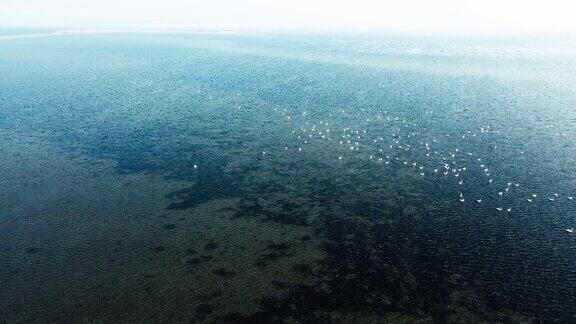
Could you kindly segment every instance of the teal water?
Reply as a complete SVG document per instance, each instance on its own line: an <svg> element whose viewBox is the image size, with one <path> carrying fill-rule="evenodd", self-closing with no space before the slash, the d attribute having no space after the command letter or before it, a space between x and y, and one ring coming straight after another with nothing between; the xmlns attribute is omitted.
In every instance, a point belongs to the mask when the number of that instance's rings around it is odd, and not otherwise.
<svg viewBox="0 0 576 324"><path fill-rule="evenodd" d="M576 225L576 37L451 37L374 35L210 34L185 35L105 34L58 36L0 40L0 315L4 322L135 321L256 322L409 322L419 320L427 322L567 322L576 321L576 237L567 231Z"/></svg>
<svg viewBox="0 0 576 324"><path fill-rule="evenodd" d="M0 27L0 36L7 36L26 35L44 33L48 33L53 32L53 30L44 28L29 28L15 27L11 28L7 27Z"/></svg>

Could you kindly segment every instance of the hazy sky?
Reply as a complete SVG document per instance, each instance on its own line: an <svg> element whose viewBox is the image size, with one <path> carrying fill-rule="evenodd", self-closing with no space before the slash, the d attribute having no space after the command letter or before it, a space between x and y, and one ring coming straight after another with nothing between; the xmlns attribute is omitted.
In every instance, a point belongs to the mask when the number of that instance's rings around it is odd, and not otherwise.
<svg viewBox="0 0 576 324"><path fill-rule="evenodd" d="M343 0L209 0L202 1L164 0L0 0L0 26L35 26L94 28L184 28L207 27L233 29L288 29L311 30L365 30L394 32L465 33L523 32L528 33L576 33L576 1L558 0L402 0L393 1Z"/></svg>

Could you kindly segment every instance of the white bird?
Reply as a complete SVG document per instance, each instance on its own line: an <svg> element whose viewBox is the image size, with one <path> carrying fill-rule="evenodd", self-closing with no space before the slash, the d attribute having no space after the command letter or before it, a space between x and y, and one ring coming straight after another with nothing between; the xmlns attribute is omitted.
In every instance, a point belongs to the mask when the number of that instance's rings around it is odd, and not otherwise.
<svg viewBox="0 0 576 324"><path fill-rule="evenodd" d="M194 169L197 169L198 167L195 163L193 166Z"/></svg>
<svg viewBox="0 0 576 324"><path fill-rule="evenodd" d="M477 199L477 202L480 203L482 202L482 199Z"/></svg>
<svg viewBox="0 0 576 324"><path fill-rule="evenodd" d="M511 212L512 208L507 208L506 212L507 210L507 212Z"/></svg>
<svg viewBox="0 0 576 324"><path fill-rule="evenodd" d="M498 195L502 196L503 194L503 192L501 191L497 193L499 194Z"/></svg>
<svg viewBox="0 0 576 324"><path fill-rule="evenodd" d="M554 201L556 199L552 198L548 198L549 201Z"/></svg>
<svg viewBox="0 0 576 324"><path fill-rule="evenodd" d="M573 234L574 230L573 228L568 228L570 229L566 229L566 230L569 234Z"/></svg>
<svg viewBox="0 0 576 324"><path fill-rule="evenodd" d="M532 202L532 200L530 199L525 199L529 202Z"/></svg>
<svg viewBox="0 0 576 324"><path fill-rule="evenodd" d="M504 209L501 207L497 207L495 208L499 211L502 211Z"/></svg>
<svg viewBox="0 0 576 324"><path fill-rule="evenodd" d="M537 194L532 194L532 197L536 198L537 196Z"/></svg>
<svg viewBox="0 0 576 324"><path fill-rule="evenodd" d="M575 197L571 196L566 197L570 200L574 200L572 199Z"/></svg>

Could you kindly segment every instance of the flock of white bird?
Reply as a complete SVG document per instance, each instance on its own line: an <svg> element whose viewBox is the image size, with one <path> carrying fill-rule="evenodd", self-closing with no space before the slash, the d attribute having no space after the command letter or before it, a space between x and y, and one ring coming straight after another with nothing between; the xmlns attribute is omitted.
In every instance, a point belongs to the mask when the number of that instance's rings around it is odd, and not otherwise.
<svg viewBox="0 0 576 324"><path fill-rule="evenodd" d="M458 201L463 204L469 201L476 204L484 204L491 196L500 197L494 208L497 212L508 213L512 212L512 206L503 204L508 200L502 199L522 185L520 183L495 177L492 166L476 153L460 148L445 150L441 149L444 138L456 138L460 140L472 139L501 133L490 126L481 127L458 134L421 134L422 127L399 116L394 116L386 110L370 115L364 109L360 110L362 120L358 119L359 115L343 109L335 113L330 113L322 119L317 119L307 112L295 114L283 109L275 109L286 122L294 126L292 133L295 138L295 144L283 148L287 151L294 148L298 154L306 149L313 141L323 141L337 146L334 158L338 160L353 158L364 159L387 166L393 164L414 169L416 177L443 177L453 182L459 189ZM533 192L524 197L514 197L523 199L528 204L541 202L556 203L563 202L576 202L574 195L561 195L557 193L543 193ZM464 189L467 181L478 183L479 179L484 182L491 194L480 196L469 196ZM353 116L349 126L342 127L341 117ZM488 139L484 144L489 143L491 150L498 150L498 146ZM518 150L517 155L525 155L524 150ZM573 228L567 228L566 232L573 234ZM466 177L470 173L477 173L472 177ZM433 111L426 111L426 115L431 115ZM263 150L262 155L268 154ZM333 116L338 113L342 116Z"/></svg>

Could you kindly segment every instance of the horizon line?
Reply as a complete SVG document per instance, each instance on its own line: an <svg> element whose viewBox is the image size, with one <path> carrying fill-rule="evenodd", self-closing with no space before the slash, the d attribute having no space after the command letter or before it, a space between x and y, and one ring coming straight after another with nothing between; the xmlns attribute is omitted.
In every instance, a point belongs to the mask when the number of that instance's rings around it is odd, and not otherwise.
<svg viewBox="0 0 576 324"><path fill-rule="evenodd" d="M345 29L323 28L228 28L207 26L182 28L176 27L66 27L60 26L4 25L0 25L0 30L5 29L41 30L50 31L50 33L34 33L39 36L44 35L87 34L108 33L185 33L212 33L216 34L233 33L261 33L282 34L286 33L305 34L359 34L417 36L532 36L536 37L541 36L576 36L576 32L541 32L519 31L503 31L499 32L491 31L465 31L461 32L443 31L418 31L396 30L372 29ZM15 36L27 36L31 37L35 34L16 34L14 35L1 35L0 39Z"/></svg>

